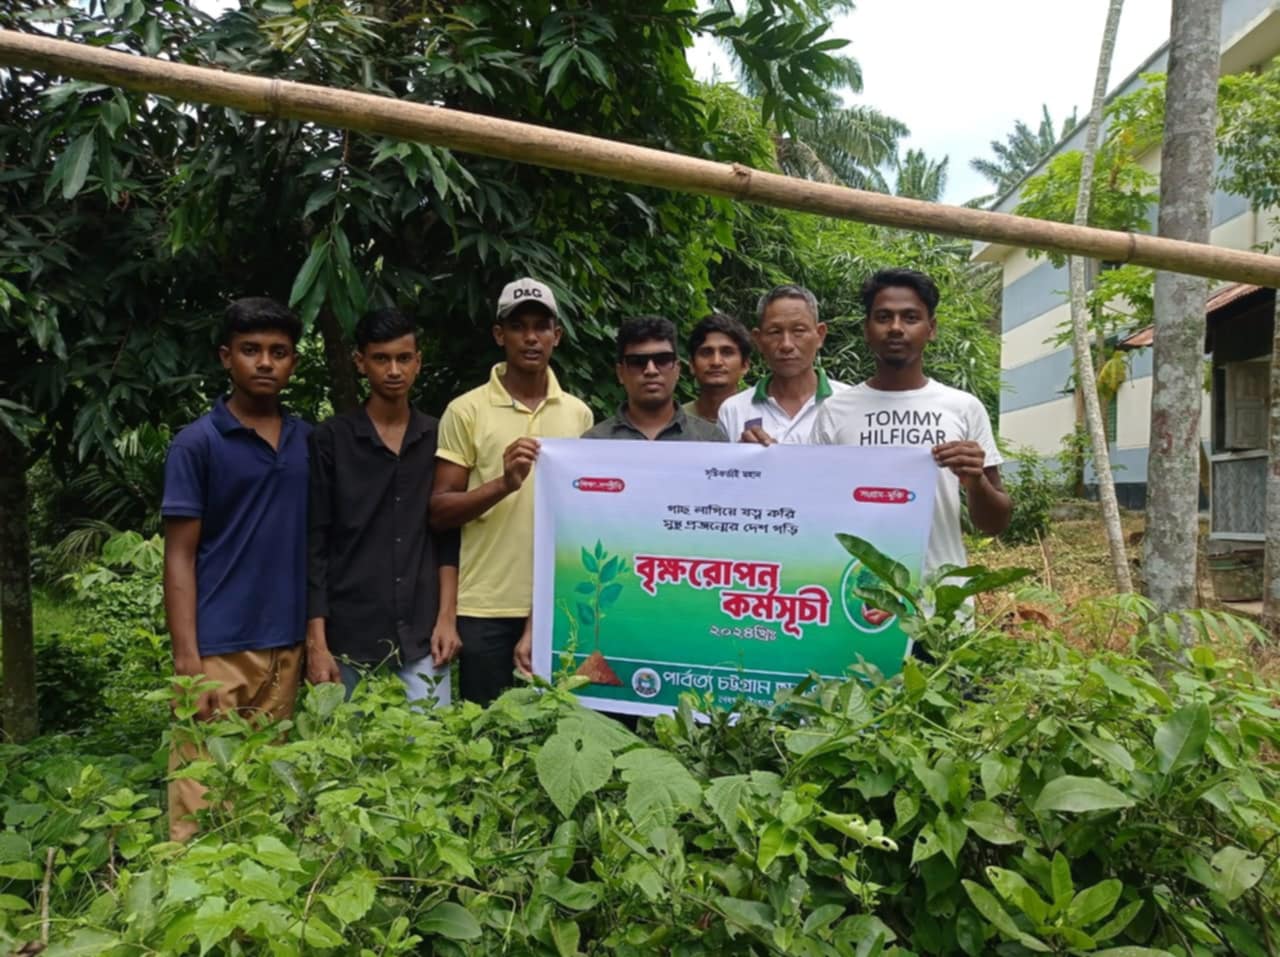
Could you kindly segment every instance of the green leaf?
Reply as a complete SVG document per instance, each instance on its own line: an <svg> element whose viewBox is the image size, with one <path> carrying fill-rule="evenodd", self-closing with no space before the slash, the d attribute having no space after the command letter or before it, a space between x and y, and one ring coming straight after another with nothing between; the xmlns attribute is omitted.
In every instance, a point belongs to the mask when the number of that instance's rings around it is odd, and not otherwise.
<svg viewBox="0 0 1280 957"><path fill-rule="evenodd" d="M959 854L964 845L967 832L967 827L962 821L952 817L944 811L940 811L934 822L934 829L943 850L953 866L957 863Z"/></svg>
<svg viewBox="0 0 1280 957"><path fill-rule="evenodd" d="M322 900L331 913L345 925L354 923L362 918L373 905L378 887L378 875L368 870L358 870L345 875L329 893L322 896Z"/></svg>
<svg viewBox="0 0 1280 957"><path fill-rule="evenodd" d="M1134 806L1135 800L1108 783L1096 778L1065 775L1048 782L1033 805L1036 812L1058 811L1076 813L1127 808Z"/></svg>
<svg viewBox="0 0 1280 957"><path fill-rule="evenodd" d="M1168 950L1135 946L1123 946L1094 951L1089 957L1174 957Z"/></svg>
<svg viewBox="0 0 1280 957"><path fill-rule="evenodd" d="M599 577L602 584L610 582L618 573L620 569L620 560L618 556L614 556L607 561L601 569Z"/></svg>
<svg viewBox="0 0 1280 957"><path fill-rule="evenodd" d="M1019 873L1006 869L992 866L986 868L986 873L999 894L1008 903L1015 906L1036 924L1040 925L1045 923L1051 908Z"/></svg>
<svg viewBox="0 0 1280 957"><path fill-rule="evenodd" d="M1176 712L1157 729L1153 741L1157 752L1159 770L1166 775L1182 767L1199 761L1210 730L1210 714L1208 706L1201 701L1184 707Z"/></svg>
<svg viewBox="0 0 1280 957"><path fill-rule="evenodd" d="M83 187L94 157L96 140L92 132L81 135L75 140L68 149L64 176L62 182L62 196L65 201L75 197Z"/></svg>
<svg viewBox="0 0 1280 957"><path fill-rule="evenodd" d="M235 916L227 912L225 899L219 896L211 896L204 899L194 916L193 930L201 946L201 955L205 954L214 946L233 932L238 924Z"/></svg>
<svg viewBox="0 0 1280 957"><path fill-rule="evenodd" d="M313 910L308 916L303 928L303 939L309 946L325 949L331 949L341 947L345 942L343 937Z"/></svg>
<svg viewBox="0 0 1280 957"><path fill-rule="evenodd" d="M835 538L847 552L859 561L879 579L883 585L900 598L906 598L905 591L910 585L911 576L905 566L884 554L869 542L856 536L844 533L836 533Z"/></svg>
<svg viewBox="0 0 1280 957"><path fill-rule="evenodd" d="M1088 732L1078 732L1077 736L1087 749L1095 755L1106 762L1127 772L1132 772L1135 768L1135 763L1129 751L1115 741L1107 740Z"/></svg>
<svg viewBox="0 0 1280 957"><path fill-rule="evenodd" d="M772 929L774 920L773 912L769 905L760 902L724 896L716 897L715 902L729 921L743 927L768 930Z"/></svg>
<svg viewBox="0 0 1280 957"><path fill-rule="evenodd" d="M1017 784L1021 763L1016 759L993 753L986 756L982 761L980 767L980 775L984 792L987 798L992 799L1006 793Z"/></svg>
<svg viewBox="0 0 1280 957"><path fill-rule="evenodd" d="M623 586L621 583L614 583L604 587L601 592L599 602L601 609L616 602L622 592Z"/></svg>
<svg viewBox="0 0 1280 957"><path fill-rule="evenodd" d="M582 563L588 572L594 575L598 573L599 567L596 557L584 547L581 550L581 557Z"/></svg>
<svg viewBox="0 0 1280 957"><path fill-rule="evenodd" d="M1106 923L1093 932L1092 936L1099 942L1109 940L1123 931L1132 921L1142 908L1144 903L1141 899L1130 902Z"/></svg>
<svg viewBox="0 0 1280 957"><path fill-rule="evenodd" d="M580 929L577 923L571 920L557 919L552 919L549 926L550 932L559 957L576 957L579 953Z"/></svg>
<svg viewBox="0 0 1280 957"><path fill-rule="evenodd" d="M562 815L568 817L584 795L594 792L607 783L613 773L614 763L612 753L596 738L559 730L548 739L539 751L535 760L535 766L540 783Z"/></svg>
<svg viewBox="0 0 1280 957"><path fill-rule="evenodd" d="M1075 889L1070 870L1070 864L1066 857L1060 852L1055 852L1050 869L1050 880L1055 909L1060 912L1068 906L1075 893Z"/></svg>
<svg viewBox="0 0 1280 957"><path fill-rule="evenodd" d="M702 791L696 780L674 755L656 748L639 748L625 752L618 757L616 763L623 779L628 782L626 804L628 813L638 828L646 829L656 823L670 825L680 813L696 808L702 802Z"/></svg>
<svg viewBox="0 0 1280 957"><path fill-rule="evenodd" d="M971 901L982 916L1003 935L1014 940L1018 940L1025 936L1013 919L994 896L985 888L969 880L962 880L962 884Z"/></svg>
<svg viewBox="0 0 1280 957"><path fill-rule="evenodd" d="M454 940L472 940L482 936L482 928L474 916L459 904L449 901L445 901L435 906L417 922L416 928L428 935L441 936Z"/></svg>
<svg viewBox="0 0 1280 957"><path fill-rule="evenodd" d="M1255 885L1266 871L1267 864L1264 859L1251 855L1242 848L1235 846L1228 846L1219 850L1209 862L1215 878L1214 883L1207 885L1212 890L1221 895L1228 901L1234 901Z"/></svg>
<svg viewBox="0 0 1280 957"><path fill-rule="evenodd" d="M0 864L0 878L14 880L37 881L42 878L43 872L40 866L31 860Z"/></svg>
<svg viewBox="0 0 1280 957"><path fill-rule="evenodd" d="M748 792L748 778L744 775L729 775L712 780L705 793L706 803L720 820L728 833L732 835L736 833L741 823L738 817L738 810Z"/></svg>
<svg viewBox="0 0 1280 957"><path fill-rule="evenodd" d="M268 868L290 871L299 871L303 869L295 852L290 849L278 838L271 835L261 835L255 840L253 855L258 862Z"/></svg>
<svg viewBox="0 0 1280 957"><path fill-rule="evenodd" d="M1072 900L1067 910L1067 921L1075 927L1084 928L1104 919L1113 911L1123 889L1123 883L1116 879L1107 879L1081 891Z"/></svg>
<svg viewBox="0 0 1280 957"><path fill-rule="evenodd" d="M796 834L780 822L775 820L766 825L760 836L757 858L757 866L763 873L780 856L792 856L798 844Z"/></svg>
<svg viewBox="0 0 1280 957"><path fill-rule="evenodd" d="M963 821L986 842L998 845L1010 844L1025 840L1024 836L1018 831L1016 821L1000 807L991 801L980 801L971 806Z"/></svg>
<svg viewBox="0 0 1280 957"><path fill-rule="evenodd" d="M562 876L551 875L538 880L534 890L542 893L549 898L567 909L578 911L588 910L599 902L603 885L597 882L580 883Z"/></svg>
<svg viewBox="0 0 1280 957"><path fill-rule="evenodd" d="M576 610L579 621L586 626L592 626L595 621L595 614L591 606L583 602L577 602L576 606Z"/></svg>
<svg viewBox="0 0 1280 957"><path fill-rule="evenodd" d="M918 833L913 845L911 862L913 866L934 856L943 850L942 846L931 825L925 825Z"/></svg>
<svg viewBox="0 0 1280 957"><path fill-rule="evenodd" d="M945 807L948 795L948 783L945 775L931 767L923 758L918 758L913 761L911 766L914 774L923 786L927 794L939 808Z"/></svg>
<svg viewBox="0 0 1280 957"><path fill-rule="evenodd" d="M100 930L81 928L69 940L58 940L51 943L47 950L39 951L43 957L96 957L107 952L120 943L120 938Z"/></svg>
<svg viewBox="0 0 1280 957"><path fill-rule="evenodd" d="M296 276L290 292L289 306L294 307L302 300L312 288L318 274L326 260L328 247L323 237L317 237L313 244L309 255Z"/></svg>

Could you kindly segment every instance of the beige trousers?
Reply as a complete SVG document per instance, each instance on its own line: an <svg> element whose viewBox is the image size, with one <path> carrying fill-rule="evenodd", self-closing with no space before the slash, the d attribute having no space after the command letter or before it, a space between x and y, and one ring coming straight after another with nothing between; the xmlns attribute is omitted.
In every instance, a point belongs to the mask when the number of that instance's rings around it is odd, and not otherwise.
<svg viewBox="0 0 1280 957"><path fill-rule="evenodd" d="M303 643L272 649L243 651L201 658L206 678L221 684L213 693L216 713L224 714L234 711L247 718L262 716L272 721L292 717L299 686L303 657ZM204 786L194 779L171 779L168 786L170 837L176 841L187 841L198 831L194 816L197 810L206 806ZM194 744L175 742L170 751L169 770L173 772L188 762L206 756Z"/></svg>

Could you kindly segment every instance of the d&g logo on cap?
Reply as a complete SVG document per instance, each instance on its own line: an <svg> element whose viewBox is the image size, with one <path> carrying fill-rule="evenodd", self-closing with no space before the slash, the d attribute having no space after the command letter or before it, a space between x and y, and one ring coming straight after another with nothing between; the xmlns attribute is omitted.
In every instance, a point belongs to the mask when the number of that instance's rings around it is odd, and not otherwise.
<svg viewBox="0 0 1280 957"><path fill-rule="evenodd" d="M853 490L853 497L855 501L865 503L888 504L905 504L916 499L916 492L901 488L875 487L858 487Z"/></svg>
<svg viewBox="0 0 1280 957"><path fill-rule="evenodd" d="M585 477L580 477L573 480L572 484L575 489L585 492L597 492L618 493L624 490L625 482L619 478Z"/></svg>
<svg viewBox="0 0 1280 957"><path fill-rule="evenodd" d="M543 295L541 289L534 287L528 288L518 287L513 290L512 296L513 300L517 300L528 297L542 299Z"/></svg>

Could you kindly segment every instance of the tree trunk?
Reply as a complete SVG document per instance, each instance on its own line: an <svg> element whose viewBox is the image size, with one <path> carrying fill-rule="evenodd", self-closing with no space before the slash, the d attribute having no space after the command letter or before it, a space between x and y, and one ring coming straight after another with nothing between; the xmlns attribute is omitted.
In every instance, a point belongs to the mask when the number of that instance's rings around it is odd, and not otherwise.
<svg viewBox="0 0 1280 957"><path fill-rule="evenodd" d="M1195 606L1195 557L1198 540L1198 453L1203 382L1202 362L1208 282L1191 276L1158 271L1155 282L1154 354L1144 566L1148 593L1160 613ZM1210 235L1219 67L1221 0L1173 0L1164 133L1161 156L1159 236L1207 244Z"/></svg>
<svg viewBox="0 0 1280 957"><path fill-rule="evenodd" d="M36 672L30 579L29 498L26 477L27 451L12 433L0 426L0 629L3 633L1 655L3 679L0 701L5 735L10 741L23 742L36 736L38 724L36 688Z"/></svg>
<svg viewBox="0 0 1280 957"><path fill-rule="evenodd" d="M1121 593L1132 592L1132 585L1109 454L1108 439L1098 391L1090 336L1085 273L1088 261L1073 255L1069 261L1071 316L1078 389L1083 399L1086 425L1090 439L1106 537L1117 591ZM1087 226L1091 200L1093 175L1102 113L1123 0L1110 0L1098 63L1090 115L1088 119L1074 221L1077 226Z"/></svg>
<svg viewBox="0 0 1280 957"><path fill-rule="evenodd" d="M1280 635L1280 290L1275 295L1274 327L1270 369L1269 420L1269 450L1265 497L1266 502L1265 534L1263 623L1273 636Z"/></svg>
<svg viewBox="0 0 1280 957"><path fill-rule="evenodd" d="M326 365L330 378L330 396L335 412L340 413L351 410L359 404L359 390L350 346L344 336L340 321L331 310L322 307L316 317L323 341Z"/></svg>

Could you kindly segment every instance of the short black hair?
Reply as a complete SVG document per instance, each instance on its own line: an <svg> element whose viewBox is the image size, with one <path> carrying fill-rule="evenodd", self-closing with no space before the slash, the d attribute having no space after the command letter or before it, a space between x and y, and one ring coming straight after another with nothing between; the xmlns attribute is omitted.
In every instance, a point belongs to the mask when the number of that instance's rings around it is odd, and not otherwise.
<svg viewBox="0 0 1280 957"><path fill-rule="evenodd" d="M861 289L861 298L865 314L869 317L876 297L885 288L904 287L913 290L927 307L929 317L933 318L940 299L940 294L937 286L929 275L915 270L904 268L890 268L877 271L864 282Z"/></svg>
<svg viewBox="0 0 1280 957"><path fill-rule="evenodd" d="M674 324L666 318L654 315L642 315L626 319L619 328L617 336L617 360L621 362L628 346L638 342L653 341L666 341L671 344L673 351L677 349L677 334Z"/></svg>
<svg viewBox="0 0 1280 957"><path fill-rule="evenodd" d="M276 300L266 297L244 297L231 301L225 309L221 345L229 345L234 335L265 331L279 331L289 336L295 347L302 336L302 324L294 313Z"/></svg>
<svg viewBox="0 0 1280 957"><path fill-rule="evenodd" d="M371 343L387 342L408 335L413 335L416 347L418 340L418 330L413 321L396 308L383 308L369 312L358 321L354 333L357 349L363 352L366 346Z"/></svg>
<svg viewBox="0 0 1280 957"><path fill-rule="evenodd" d="M688 354L691 359L711 333L720 333L730 338L738 348L744 364L749 362L753 351L751 338L745 327L734 317L718 312L713 312L698 322L691 332L688 341Z"/></svg>

